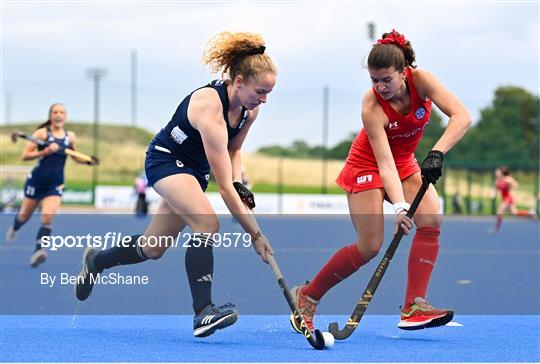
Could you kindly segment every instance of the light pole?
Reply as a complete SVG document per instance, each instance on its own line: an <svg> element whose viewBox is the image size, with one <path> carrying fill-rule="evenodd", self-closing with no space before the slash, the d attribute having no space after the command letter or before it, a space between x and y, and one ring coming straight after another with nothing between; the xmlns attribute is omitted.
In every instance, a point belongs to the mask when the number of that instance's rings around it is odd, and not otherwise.
<svg viewBox="0 0 540 364"><path fill-rule="evenodd" d="M328 145L328 132L329 110L329 87L324 85L323 92L323 108L322 145L322 193L327 195L327 175L328 155L327 151Z"/></svg>
<svg viewBox="0 0 540 364"><path fill-rule="evenodd" d="M540 215L540 194L539 196L540 188L540 115L536 115L538 116L533 118L533 122L535 123L536 129L536 152L535 175L535 185L534 189L535 199L535 213Z"/></svg>
<svg viewBox="0 0 540 364"><path fill-rule="evenodd" d="M376 27L374 22L369 22L368 24L367 22L368 37L372 42L375 41L376 37Z"/></svg>
<svg viewBox="0 0 540 364"><path fill-rule="evenodd" d="M10 125L11 123L11 94L8 90L8 92L6 92L5 115L5 125Z"/></svg>
<svg viewBox="0 0 540 364"><path fill-rule="evenodd" d="M94 111L93 134L93 155L99 158L98 152L99 148L99 117L100 105L99 101L100 89L100 82L102 78L106 76L106 70L102 68L96 67L87 70L87 76L93 81L94 85ZM98 181L98 171L97 166L93 166L92 171L92 203L95 203L95 192Z"/></svg>
<svg viewBox="0 0 540 364"><path fill-rule="evenodd" d="M131 122L132 126L136 126L137 122L137 51L132 49L131 56Z"/></svg>

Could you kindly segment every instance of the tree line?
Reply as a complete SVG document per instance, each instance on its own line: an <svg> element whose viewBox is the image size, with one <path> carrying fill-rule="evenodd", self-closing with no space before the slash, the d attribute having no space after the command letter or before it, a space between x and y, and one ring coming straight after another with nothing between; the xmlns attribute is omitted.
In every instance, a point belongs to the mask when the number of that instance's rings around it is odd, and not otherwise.
<svg viewBox="0 0 540 364"><path fill-rule="evenodd" d="M481 110L480 117L474 124L466 135L452 150L446 157L447 161L455 165L471 166L479 168L505 164L512 168L531 169L535 167L538 162L538 145L540 136L537 128L540 121L540 107L539 98L521 87L509 86L496 88L491 105ZM273 145L261 147L258 152L266 155L293 158L304 158L344 160L357 133L353 132L345 139L330 148L325 148L320 145L311 146L302 140L296 140L290 146ZM416 152L417 158L422 159L430 150L444 131L445 125L440 114L433 109L430 121L425 130Z"/></svg>

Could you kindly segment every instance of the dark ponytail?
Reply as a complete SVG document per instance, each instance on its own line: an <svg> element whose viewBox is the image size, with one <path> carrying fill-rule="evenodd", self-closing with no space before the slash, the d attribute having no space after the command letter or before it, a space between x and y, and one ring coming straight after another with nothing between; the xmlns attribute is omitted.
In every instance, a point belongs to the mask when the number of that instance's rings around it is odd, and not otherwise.
<svg viewBox="0 0 540 364"><path fill-rule="evenodd" d="M37 127L36 130L38 129L45 128L43 127L49 128L51 124L51 114L55 106L60 105L64 105L60 103L55 103L50 106L48 114L48 120Z"/></svg>
<svg viewBox="0 0 540 364"><path fill-rule="evenodd" d="M47 128L49 128L51 124L51 120L49 118L47 121L43 123L36 127L36 130L46 127Z"/></svg>

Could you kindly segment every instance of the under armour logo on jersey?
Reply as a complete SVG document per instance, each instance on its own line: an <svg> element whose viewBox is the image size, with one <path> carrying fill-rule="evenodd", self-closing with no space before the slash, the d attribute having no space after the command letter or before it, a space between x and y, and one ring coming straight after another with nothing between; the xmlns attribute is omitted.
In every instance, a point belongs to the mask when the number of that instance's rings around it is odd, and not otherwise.
<svg viewBox="0 0 540 364"><path fill-rule="evenodd" d="M177 167L181 168L185 166L184 165L180 160L176 160L176 163Z"/></svg>
<svg viewBox="0 0 540 364"><path fill-rule="evenodd" d="M398 123L396 120L395 122L391 123L393 122L389 122L388 125L388 129L394 129L398 128Z"/></svg>
<svg viewBox="0 0 540 364"><path fill-rule="evenodd" d="M420 108L416 110L415 115L417 119L422 119L426 114L426 112L425 108L421 107Z"/></svg>
<svg viewBox="0 0 540 364"><path fill-rule="evenodd" d="M216 315L208 315L204 317L201 322L202 325L206 325L209 324Z"/></svg>
<svg viewBox="0 0 540 364"><path fill-rule="evenodd" d="M202 278L197 279L197 282L212 282L212 276L211 274L207 274L207 275L200 277Z"/></svg>

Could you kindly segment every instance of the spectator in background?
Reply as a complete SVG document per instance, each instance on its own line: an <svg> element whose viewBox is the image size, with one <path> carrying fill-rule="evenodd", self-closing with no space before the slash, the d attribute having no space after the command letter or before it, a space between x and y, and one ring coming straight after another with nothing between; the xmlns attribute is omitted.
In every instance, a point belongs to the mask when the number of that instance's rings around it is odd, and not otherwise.
<svg viewBox="0 0 540 364"><path fill-rule="evenodd" d="M146 199L146 191L148 187L148 181L144 171L141 171L135 179L134 182L134 188L137 195L137 199L135 212L137 217L145 217L148 212L148 203Z"/></svg>
<svg viewBox="0 0 540 364"><path fill-rule="evenodd" d="M463 212L463 200L461 195L459 191L456 191L452 198L453 213L456 214L462 214Z"/></svg>

